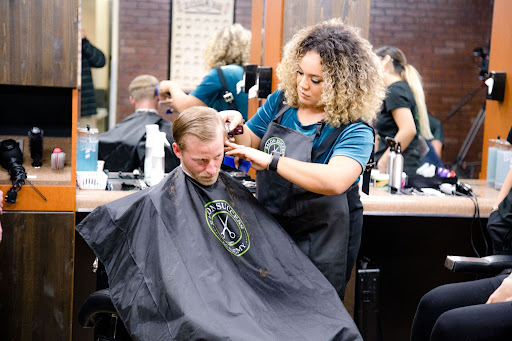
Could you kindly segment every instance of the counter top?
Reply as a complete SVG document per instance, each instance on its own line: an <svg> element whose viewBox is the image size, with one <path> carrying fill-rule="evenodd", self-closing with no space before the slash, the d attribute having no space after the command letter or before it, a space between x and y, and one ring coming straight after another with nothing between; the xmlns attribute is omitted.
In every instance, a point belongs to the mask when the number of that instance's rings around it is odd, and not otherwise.
<svg viewBox="0 0 512 341"><path fill-rule="evenodd" d="M498 195L499 191L493 188L486 187L486 180L465 179L461 181L470 185L477 198L472 198L464 196L451 196L451 195L439 196L392 195L383 189L374 187L370 188L370 195L361 194L361 200L363 204L365 215L378 215L425 216L452 217L472 217L475 213L475 206L477 203L481 217L488 217L492 210L493 204Z"/></svg>
<svg viewBox="0 0 512 341"><path fill-rule="evenodd" d="M410 216L464 217L472 217L475 212L475 203L478 203L481 218L482 217L488 217L492 209L493 204L498 195L499 191L493 188L486 187L486 180L480 180L468 179L463 181L471 186L476 196L476 201L474 198L458 196L426 196L404 195L393 195L381 188L370 187L370 195L361 194L361 200L363 204L365 215ZM98 206L123 197L137 191L115 191L85 190L77 189L76 200L76 210L79 212L87 212L91 211Z"/></svg>

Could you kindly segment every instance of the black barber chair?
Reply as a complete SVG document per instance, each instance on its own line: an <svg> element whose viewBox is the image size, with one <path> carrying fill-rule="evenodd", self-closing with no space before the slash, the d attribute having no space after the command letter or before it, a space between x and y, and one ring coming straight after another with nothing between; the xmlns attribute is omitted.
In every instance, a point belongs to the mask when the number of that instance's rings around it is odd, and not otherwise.
<svg viewBox="0 0 512 341"><path fill-rule="evenodd" d="M94 341L132 341L111 300L108 284L105 271L103 265L96 259L93 265L93 270L97 275L97 291L90 295L82 306L78 314L78 322L85 328L94 328Z"/></svg>

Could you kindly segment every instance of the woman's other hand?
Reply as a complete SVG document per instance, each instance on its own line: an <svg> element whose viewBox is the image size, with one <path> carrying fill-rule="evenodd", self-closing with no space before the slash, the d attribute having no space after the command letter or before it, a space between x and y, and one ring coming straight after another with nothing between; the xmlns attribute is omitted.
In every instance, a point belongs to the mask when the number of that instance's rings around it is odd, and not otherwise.
<svg viewBox="0 0 512 341"><path fill-rule="evenodd" d="M219 114L222 118L224 122L230 122L229 129L229 131L231 131L237 127L239 125L243 125L243 122L244 123L242 114L238 111L234 110L223 110L225 111L220 111Z"/></svg>
<svg viewBox="0 0 512 341"><path fill-rule="evenodd" d="M262 170L267 169L272 157L271 155L256 149L227 141L224 144L228 147L226 153L228 155L232 155L238 158L244 159L252 162L251 167L256 170ZM234 161L237 163L238 159Z"/></svg>

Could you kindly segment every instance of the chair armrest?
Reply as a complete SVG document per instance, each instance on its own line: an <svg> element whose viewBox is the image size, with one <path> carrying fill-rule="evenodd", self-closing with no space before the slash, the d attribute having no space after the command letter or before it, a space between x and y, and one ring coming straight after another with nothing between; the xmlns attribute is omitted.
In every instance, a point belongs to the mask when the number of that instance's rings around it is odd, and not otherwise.
<svg viewBox="0 0 512 341"><path fill-rule="evenodd" d="M497 274L507 269L512 269L512 255L495 255L478 258L479 257L450 256L450 255L446 257L445 263L445 267L455 272L468 272Z"/></svg>

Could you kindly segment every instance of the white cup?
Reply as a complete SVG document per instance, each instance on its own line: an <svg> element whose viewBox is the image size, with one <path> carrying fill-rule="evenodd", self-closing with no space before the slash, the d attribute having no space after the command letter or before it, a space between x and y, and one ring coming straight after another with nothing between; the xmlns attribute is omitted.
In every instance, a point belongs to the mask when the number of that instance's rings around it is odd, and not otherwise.
<svg viewBox="0 0 512 341"><path fill-rule="evenodd" d="M98 160L97 163L97 172L103 172L104 167L104 163L106 163L102 160Z"/></svg>

